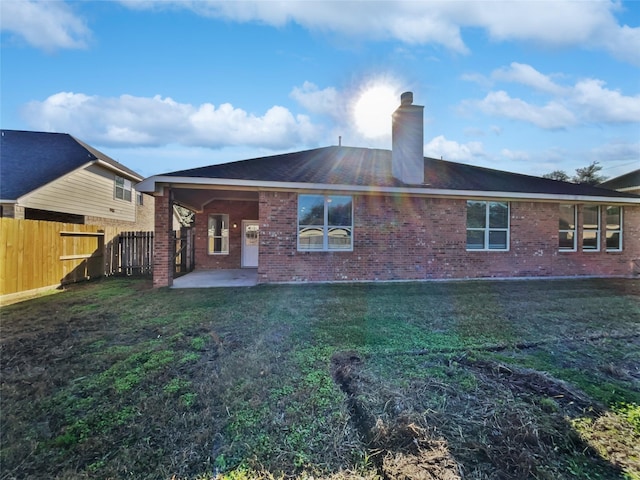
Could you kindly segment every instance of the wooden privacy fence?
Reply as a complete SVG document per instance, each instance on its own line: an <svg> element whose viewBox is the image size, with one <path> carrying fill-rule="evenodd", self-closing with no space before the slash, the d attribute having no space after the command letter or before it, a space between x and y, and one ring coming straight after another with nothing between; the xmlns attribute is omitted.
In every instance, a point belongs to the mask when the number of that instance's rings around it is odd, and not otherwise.
<svg viewBox="0 0 640 480"><path fill-rule="evenodd" d="M19 220L7 218L0 218L0 295L12 294L42 288L48 288L89 278L94 278L105 274L104 249L105 242L110 242L118 232L115 227L105 227L30 220Z"/></svg>
<svg viewBox="0 0 640 480"><path fill-rule="evenodd" d="M48 288L107 275L147 275L153 272L153 232L131 232L112 226L108 227L5 218L0 218L0 296L10 295L37 289ZM183 229L175 234L175 273L185 273L194 269L194 234L192 229Z"/></svg>

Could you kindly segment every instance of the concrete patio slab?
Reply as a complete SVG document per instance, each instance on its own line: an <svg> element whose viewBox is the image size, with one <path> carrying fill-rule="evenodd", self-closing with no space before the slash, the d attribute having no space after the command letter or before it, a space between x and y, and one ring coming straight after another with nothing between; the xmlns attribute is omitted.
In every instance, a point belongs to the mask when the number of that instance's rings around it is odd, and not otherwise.
<svg viewBox="0 0 640 480"><path fill-rule="evenodd" d="M252 268L246 269L220 270L200 270L191 272L183 276L174 279L172 288L205 288L228 287L245 287L257 285L257 269Z"/></svg>

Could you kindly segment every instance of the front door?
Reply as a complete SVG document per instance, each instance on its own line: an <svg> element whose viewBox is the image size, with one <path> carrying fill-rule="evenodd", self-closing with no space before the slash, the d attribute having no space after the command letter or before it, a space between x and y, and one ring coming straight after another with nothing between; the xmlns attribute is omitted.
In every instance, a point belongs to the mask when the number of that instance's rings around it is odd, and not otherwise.
<svg viewBox="0 0 640 480"><path fill-rule="evenodd" d="M259 237L259 222L254 220L242 220L242 268L258 268Z"/></svg>

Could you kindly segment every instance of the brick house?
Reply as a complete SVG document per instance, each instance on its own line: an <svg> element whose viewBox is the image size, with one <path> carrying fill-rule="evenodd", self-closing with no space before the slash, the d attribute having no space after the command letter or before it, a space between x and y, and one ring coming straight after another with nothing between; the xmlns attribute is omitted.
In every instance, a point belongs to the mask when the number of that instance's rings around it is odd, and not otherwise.
<svg viewBox="0 0 640 480"><path fill-rule="evenodd" d="M197 269L257 268L259 283L420 280L503 277L598 276L631 276L640 274L640 195L483 168L423 157L423 106L414 105L411 92L406 92L392 118L392 150L333 146L168 173L144 179L137 189L156 195L154 286L172 285L171 250L171 212L174 201L195 211L195 260Z"/></svg>

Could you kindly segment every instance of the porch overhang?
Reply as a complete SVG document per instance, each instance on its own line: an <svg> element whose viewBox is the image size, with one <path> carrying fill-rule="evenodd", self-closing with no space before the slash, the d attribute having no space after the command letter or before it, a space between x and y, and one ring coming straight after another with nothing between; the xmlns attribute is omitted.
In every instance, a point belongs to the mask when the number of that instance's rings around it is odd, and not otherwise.
<svg viewBox="0 0 640 480"><path fill-rule="evenodd" d="M249 201L258 202L259 195L257 189L252 190L242 189L217 188L197 186L177 186L172 185L173 201L178 204L191 210L197 213L201 213L206 206L212 202L221 200L232 201Z"/></svg>

